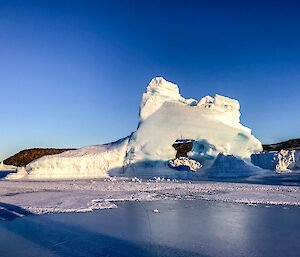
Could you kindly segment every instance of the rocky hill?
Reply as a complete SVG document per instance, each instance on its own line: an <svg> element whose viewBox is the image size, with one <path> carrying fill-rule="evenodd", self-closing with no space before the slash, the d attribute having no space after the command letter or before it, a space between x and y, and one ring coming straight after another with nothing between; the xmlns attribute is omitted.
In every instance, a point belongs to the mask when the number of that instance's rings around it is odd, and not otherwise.
<svg viewBox="0 0 300 257"><path fill-rule="evenodd" d="M273 144L264 144L263 146L263 150L266 151L272 151L289 150L300 150L300 138L298 139L293 139L277 143Z"/></svg>
<svg viewBox="0 0 300 257"><path fill-rule="evenodd" d="M64 149L46 148L32 148L34 149L29 149L23 150L16 154L10 157L2 162L6 165L11 165L15 166L22 167L26 166L29 163L37 159L46 155L50 155L59 154L66 151L71 150L76 150L74 149Z"/></svg>

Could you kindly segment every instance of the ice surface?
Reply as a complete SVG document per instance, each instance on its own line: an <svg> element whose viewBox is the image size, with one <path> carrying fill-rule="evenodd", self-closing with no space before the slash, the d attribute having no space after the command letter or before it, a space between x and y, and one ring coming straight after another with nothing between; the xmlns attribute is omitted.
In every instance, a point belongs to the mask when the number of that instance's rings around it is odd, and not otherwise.
<svg viewBox="0 0 300 257"><path fill-rule="evenodd" d="M219 95L202 97L199 101L194 99L186 99L180 95L177 85L167 81L160 76L151 80L142 98L139 115L139 122L137 130L128 137L113 143L102 145L85 147L74 151L69 151L56 155L42 157L26 166L28 174L27 178L34 179L98 178L121 173L121 175L149 177L157 176L180 177L177 171L169 168L168 163L176 157L176 151L172 146L177 140L193 140L193 149L188 154L188 158L195 161L188 161L192 164L197 161L207 169L211 167L218 154L222 152L223 156L231 155L243 162L250 160L251 154L262 150L262 144L251 134L251 130L240 123L239 101ZM222 163L226 163L226 157L224 157ZM17 178L20 174L10 177ZM240 171L236 168L235 173Z"/></svg>
<svg viewBox="0 0 300 257"><path fill-rule="evenodd" d="M118 179L108 178L104 180L50 181L28 181L0 181L0 192L1 202L11 204L27 210L33 213L40 214L50 212L83 212L106 208L115 208L119 201L138 201L171 200L179 200L184 199L188 200L201 199L211 201L219 201L250 204L269 204L300 205L300 188L296 186L287 186L261 185L238 183L210 182L185 183L161 179L149 181L134 180L130 181L118 178Z"/></svg>
<svg viewBox="0 0 300 257"><path fill-rule="evenodd" d="M295 171L300 172L300 151L298 150L280 150L282 151L263 152L254 154L251 156L251 160L253 164L260 167L264 169L274 170L278 172L290 172Z"/></svg>
<svg viewBox="0 0 300 257"><path fill-rule="evenodd" d="M217 157L213 164L208 171L208 175L209 177L218 178L228 178L247 177L252 175L259 174L261 173L261 169L253 165L249 162L246 162L232 155L230 155L226 156L220 153Z"/></svg>
<svg viewBox="0 0 300 257"><path fill-rule="evenodd" d="M170 101L182 101L186 100L180 95L177 85L167 81L160 77L159 77L152 79L148 86L147 87L146 91L143 95L140 107L140 111L139 115L140 117L140 121L143 121L160 108L165 102Z"/></svg>

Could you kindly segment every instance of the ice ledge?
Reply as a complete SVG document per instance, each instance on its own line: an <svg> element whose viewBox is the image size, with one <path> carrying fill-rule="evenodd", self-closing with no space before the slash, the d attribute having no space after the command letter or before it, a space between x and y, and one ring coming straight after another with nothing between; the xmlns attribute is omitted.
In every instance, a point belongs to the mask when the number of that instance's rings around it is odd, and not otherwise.
<svg viewBox="0 0 300 257"><path fill-rule="evenodd" d="M220 95L216 94L214 97L210 96L206 96L198 100L191 98L185 98L180 95L179 89L177 85L173 83L168 81L162 77L154 77L150 82L147 87L146 92L143 94L139 113L140 122L143 121L155 112L166 102L175 102L190 106L194 106L199 107L203 109L209 109L213 112L216 112L226 116L226 119L230 118L236 122L240 122L240 105L238 101L234 99Z"/></svg>

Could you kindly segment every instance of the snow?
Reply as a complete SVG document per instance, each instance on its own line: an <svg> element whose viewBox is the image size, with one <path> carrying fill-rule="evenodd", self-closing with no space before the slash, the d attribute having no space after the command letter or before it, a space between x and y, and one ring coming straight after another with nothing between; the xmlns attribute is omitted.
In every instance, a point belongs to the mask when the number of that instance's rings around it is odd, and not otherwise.
<svg viewBox="0 0 300 257"><path fill-rule="evenodd" d="M300 151L298 150L280 150L282 151L265 152L254 154L251 156L251 160L253 164L264 169L274 170L278 172L291 172L295 171L299 172L300 170Z"/></svg>
<svg viewBox="0 0 300 257"><path fill-rule="evenodd" d="M182 170L186 169L196 172L194 171L198 171L202 166L200 163L194 160L184 157L180 157L169 161L169 167L171 167L175 169Z"/></svg>
<svg viewBox="0 0 300 257"><path fill-rule="evenodd" d="M81 178L97 178L120 174L124 176L139 176L143 177L164 176L172 178L180 178L182 174L168 166L169 161L175 159L176 151L171 145L178 140L193 140L193 149L188 154L190 169L197 162L206 169L212 166L217 157L221 153L226 156L231 155L243 161L248 161L253 153L262 151L262 144L251 134L251 130L240 123L240 105L238 101L221 95L207 96L197 100L191 98L187 99L181 96L177 85L167 81L160 76L151 80L142 98L139 114L139 123L136 131L129 136L116 142L109 144L85 147L78 150L65 152L61 154L43 157L27 165L25 177L29 179L58 179ZM25 172L9 177L10 179L22 177Z"/></svg>
<svg viewBox="0 0 300 257"><path fill-rule="evenodd" d="M90 178L105 177L109 176L109 171L114 172L120 171L123 166L123 162L128 141L128 137L109 144L84 147L78 150L67 151L57 155L45 156L37 160L32 162L26 166L27 174L23 178L30 179L55 179ZM7 177L7 179L14 179L21 178L24 173L22 169L22 174L13 174Z"/></svg>
<svg viewBox="0 0 300 257"><path fill-rule="evenodd" d="M26 167L17 167L16 170L16 172L10 173L5 177L5 179L9 179L13 180L17 179L21 179L25 177L27 177L28 174L25 168Z"/></svg>
<svg viewBox="0 0 300 257"><path fill-rule="evenodd" d="M282 186L216 182L208 182L186 183L161 179L153 181L137 181L133 182L123 179L112 179L108 178L104 180L49 181L0 181L0 192L1 202L17 206L36 214L40 214L52 212L85 212L99 209L112 208L116 208L119 201L144 201L169 200L190 200L199 199L211 201L218 201L248 204L260 204L300 205L300 188L296 186Z"/></svg>
<svg viewBox="0 0 300 257"><path fill-rule="evenodd" d="M5 165L2 161L0 164L0 171L14 171L18 168L17 167L10 165Z"/></svg>

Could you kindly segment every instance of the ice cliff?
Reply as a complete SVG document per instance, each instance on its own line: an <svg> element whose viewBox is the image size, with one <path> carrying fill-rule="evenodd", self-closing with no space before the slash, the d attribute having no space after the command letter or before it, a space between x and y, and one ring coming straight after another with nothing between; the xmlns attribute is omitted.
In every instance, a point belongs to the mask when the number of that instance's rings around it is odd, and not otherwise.
<svg viewBox="0 0 300 257"><path fill-rule="evenodd" d="M125 175L149 176L177 174L181 172L169 168L170 160L176 167L181 161L185 165L189 163L202 169L210 169L210 172L217 171L226 161L226 156L230 156L230 163L239 163L244 170L248 167L252 168L250 161L251 154L262 151L262 144L251 134L251 130L240 123L240 106L238 101L220 95L206 96L198 100L185 98L181 96L177 85L167 81L160 76L151 80L142 98L139 114L139 123L136 131L126 138L110 144L85 147L78 150L65 152L61 154L43 157L27 165L27 177L33 179L46 178L74 178L101 177L118 174ZM197 162L190 161L186 159L176 160L176 150L172 145L179 140L187 140L192 141L192 150L187 153L188 158ZM213 165L216 159L219 160L217 165ZM233 162L233 158L238 161Z"/></svg>

